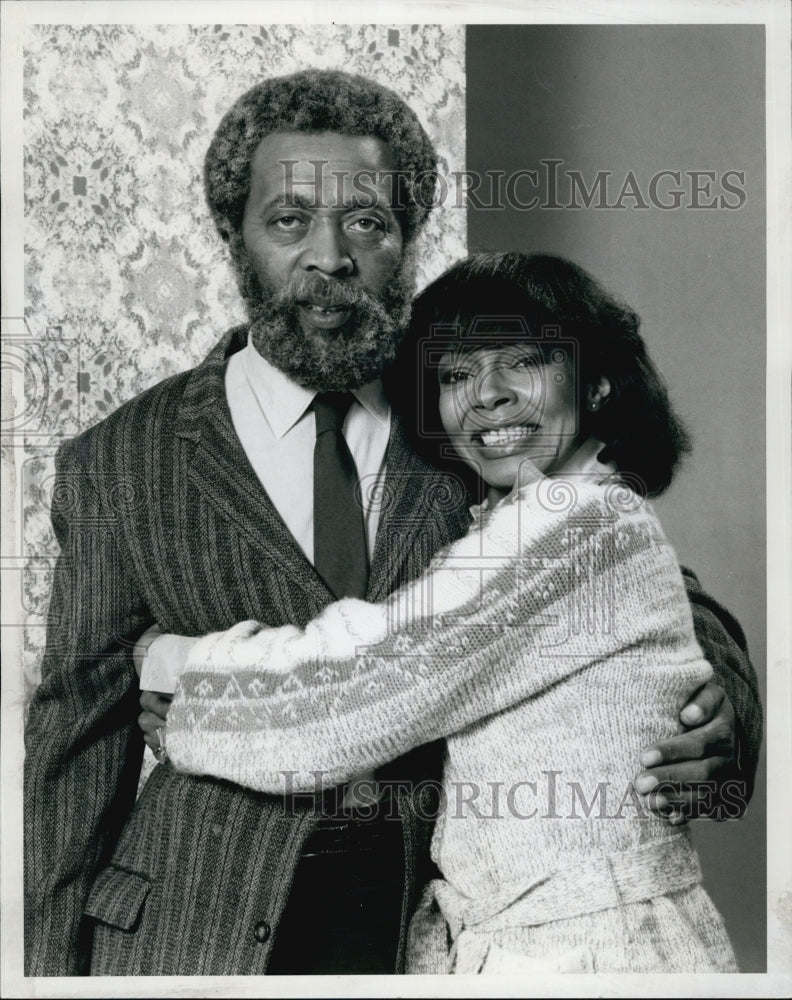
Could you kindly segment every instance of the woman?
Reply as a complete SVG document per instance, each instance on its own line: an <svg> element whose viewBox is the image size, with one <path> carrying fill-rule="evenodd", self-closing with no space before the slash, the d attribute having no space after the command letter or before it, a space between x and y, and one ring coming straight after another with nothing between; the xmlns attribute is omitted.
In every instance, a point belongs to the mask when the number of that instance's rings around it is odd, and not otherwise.
<svg viewBox="0 0 792 1000"><path fill-rule="evenodd" d="M307 627L267 629L252 621L195 641L161 637L150 654L187 661L168 717L167 747L174 765L273 793L315 791L318 769L331 786L439 737L448 739L439 816L431 851L444 878L429 885L412 925L407 971L493 972L498 971L696 972L737 971L723 923L700 884L698 861L683 828L673 827L644 810L630 783L639 749L676 732L678 704L685 693L712 675L696 641L680 569L646 498L666 489L687 441L638 332L639 319L575 266L558 258L509 254L478 254L456 265L419 297L401 356L389 378L392 396L420 451L438 462L451 462L483 499L467 536L437 555L424 575L379 605L348 599L332 605Z"/></svg>

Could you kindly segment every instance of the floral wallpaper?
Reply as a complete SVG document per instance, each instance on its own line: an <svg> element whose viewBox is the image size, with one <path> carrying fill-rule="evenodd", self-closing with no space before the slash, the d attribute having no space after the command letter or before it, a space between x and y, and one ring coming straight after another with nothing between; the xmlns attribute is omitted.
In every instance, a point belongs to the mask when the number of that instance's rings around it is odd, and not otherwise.
<svg viewBox="0 0 792 1000"><path fill-rule="evenodd" d="M56 544L49 522L54 455L60 441L84 430L154 383L201 360L225 330L244 316L230 268L205 206L201 181L203 156L215 127L234 99L260 79L309 67L342 68L367 75L399 92L416 111L438 148L442 173L464 169L465 133L464 30L463 26L239 25L36 25L28 28L24 44L24 123L26 339L14 347L25 373L24 455L20 472L22 598L27 618L24 639L24 669L29 691L37 681ZM423 285L466 251L465 211L436 209L422 239L420 281Z"/></svg>

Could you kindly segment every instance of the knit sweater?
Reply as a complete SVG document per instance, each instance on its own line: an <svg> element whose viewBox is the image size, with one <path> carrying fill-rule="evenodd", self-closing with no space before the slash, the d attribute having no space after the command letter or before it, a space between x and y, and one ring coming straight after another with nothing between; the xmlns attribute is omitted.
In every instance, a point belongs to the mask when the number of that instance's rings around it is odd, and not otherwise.
<svg viewBox="0 0 792 1000"><path fill-rule="evenodd" d="M223 778L270 793L316 791L386 762L420 744L445 736L447 753L432 853L445 881L430 887L412 928L412 971L439 971L447 966L443 935L437 934L441 912L455 941L450 965L457 971L489 971L517 958L579 971L723 971L736 968L721 920L697 882L701 875L685 833L645 810L631 786L640 750L679 731L677 713L688 692L712 677L694 636L691 614L677 562L650 505L620 485L544 479L525 485L478 519L466 536L437 555L423 576L378 605L347 599L330 606L305 628L268 629L250 621L195 643L168 714L167 750L177 768Z"/></svg>

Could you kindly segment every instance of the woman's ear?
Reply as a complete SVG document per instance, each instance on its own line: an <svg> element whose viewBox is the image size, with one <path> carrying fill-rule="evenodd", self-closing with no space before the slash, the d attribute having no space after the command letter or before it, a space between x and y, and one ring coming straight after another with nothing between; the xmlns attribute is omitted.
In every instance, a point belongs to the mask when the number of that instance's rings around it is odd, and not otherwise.
<svg viewBox="0 0 792 1000"><path fill-rule="evenodd" d="M589 412L595 412L606 403L610 395L611 387L609 380L605 377L601 376L596 384L591 384L587 387L586 394L586 404Z"/></svg>

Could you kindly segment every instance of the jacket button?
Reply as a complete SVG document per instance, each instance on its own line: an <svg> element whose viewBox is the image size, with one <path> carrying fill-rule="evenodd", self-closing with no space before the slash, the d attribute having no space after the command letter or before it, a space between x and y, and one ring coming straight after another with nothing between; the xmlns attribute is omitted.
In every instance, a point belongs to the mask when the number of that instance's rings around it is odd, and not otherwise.
<svg viewBox="0 0 792 1000"><path fill-rule="evenodd" d="M263 943L267 941L271 933L270 925L265 920L256 924L254 930L254 936L259 943Z"/></svg>

